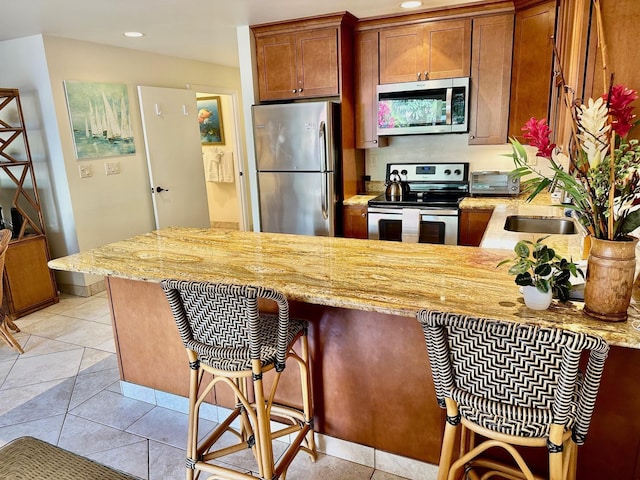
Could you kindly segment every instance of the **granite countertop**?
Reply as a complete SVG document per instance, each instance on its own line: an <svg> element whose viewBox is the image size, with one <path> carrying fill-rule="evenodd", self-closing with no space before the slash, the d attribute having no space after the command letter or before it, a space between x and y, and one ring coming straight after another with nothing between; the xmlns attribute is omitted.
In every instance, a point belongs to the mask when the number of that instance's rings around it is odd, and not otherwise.
<svg viewBox="0 0 640 480"><path fill-rule="evenodd" d="M640 332L634 329L632 322L610 323L592 320L583 315L580 301L561 304L554 301L549 310L540 312L527 309L506 267L496 269L497 262L512 256L504 250L470 247L392 242L249 232L215 229L170 228L152 232L76 254L50 261L49 266L54 269L156 282L166 278L262 285L281 290L289 299L315 304L413 317L419 309L428 308L546 326L553 326L599 334L612 344L640 349Z"/></svg>
<svg viewBox="0 0 640 480"><path fill-rule="evenodd" d="M360 195L355 195L348 198L343 201L343 205L347 206L351 205L356 206L368 206L368 201L380 195L378 194L358 194Z"/></svg>

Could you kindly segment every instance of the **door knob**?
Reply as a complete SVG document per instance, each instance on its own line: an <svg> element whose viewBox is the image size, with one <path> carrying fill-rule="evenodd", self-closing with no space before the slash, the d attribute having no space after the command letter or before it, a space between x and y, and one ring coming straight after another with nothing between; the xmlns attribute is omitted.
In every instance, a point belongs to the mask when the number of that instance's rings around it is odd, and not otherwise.
<svg viewBox="0 0 640 480"><path fill-rule="evenodd" d="M168 189L165 189L159 186L158 185L155 189L155 192L160 193L164 191L168 191Z"/></svg>

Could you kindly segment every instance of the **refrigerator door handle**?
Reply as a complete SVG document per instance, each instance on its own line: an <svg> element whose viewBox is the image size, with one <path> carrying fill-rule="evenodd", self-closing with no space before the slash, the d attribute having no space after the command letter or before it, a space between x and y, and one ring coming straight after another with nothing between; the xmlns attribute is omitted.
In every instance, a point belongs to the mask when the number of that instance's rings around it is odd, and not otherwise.
<svg viewBox="0 0 640 480"><path fill-rule="evenodd" d="M328 166L326 138L326 125L325 121L320 121L319 132L320 158L322 163L321 168L322 172L321 179L321 206L323 218L326 220L328 219L328 195L329 197L327 174Z"/></svg>

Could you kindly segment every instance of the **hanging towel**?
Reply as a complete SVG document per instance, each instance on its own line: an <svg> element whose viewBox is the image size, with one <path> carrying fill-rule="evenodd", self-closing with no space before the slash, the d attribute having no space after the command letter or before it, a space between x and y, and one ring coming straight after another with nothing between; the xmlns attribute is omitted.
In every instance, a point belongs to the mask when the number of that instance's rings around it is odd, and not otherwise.
<svg viewBox="0 0 640 480"><path fill-rule="evenodd" d="M402 232L401 236L402 242L415 243L419 243L420 229L420 221L421 219L420 210L416 209L402 209Z"/></svg>
<svg viewBox="0 0 640 480"><path fill-rule="evenodd" d="M219 179L220 182L233 183L235 178L234 174L233 155L232 150L227 152L222 152L221 159L219 163L220 166Z"/></svg>
<svg viewBox="0 0 640 480"><path fill-rule="evenodd" d="M206 149L203 154L205 170L206 181L213 182L220 182L220 158L213 149Z"/></svg>

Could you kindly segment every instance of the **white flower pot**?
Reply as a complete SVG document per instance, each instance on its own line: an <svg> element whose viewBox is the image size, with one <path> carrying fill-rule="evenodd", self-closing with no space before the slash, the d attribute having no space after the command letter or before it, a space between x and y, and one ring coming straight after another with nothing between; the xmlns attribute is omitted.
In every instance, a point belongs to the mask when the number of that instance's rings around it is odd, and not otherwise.
<svg viewBox="0 0 640 480"><path fill-rule="evenodd" d="M523 286L523 293L525 304L528 308L535 310L546 310L550 305L552 298L552 289L545 293L540 291L534 286Z"/></svg>

